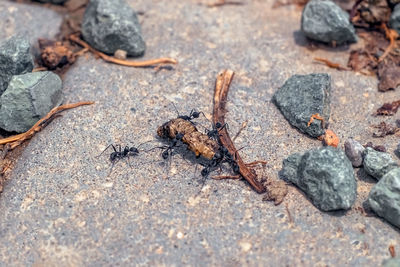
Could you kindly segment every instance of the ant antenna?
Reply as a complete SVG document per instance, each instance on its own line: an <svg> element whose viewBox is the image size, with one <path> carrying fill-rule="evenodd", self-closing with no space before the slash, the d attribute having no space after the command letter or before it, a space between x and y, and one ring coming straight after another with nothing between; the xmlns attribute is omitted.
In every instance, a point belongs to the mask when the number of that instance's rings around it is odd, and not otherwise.
<svg viewBox="0 0 400 267"><path fill-rule="evenodd" d="M173 102L171 102L175 110L178 115L179 118L180 116L179 112L176 106Z"/></svg>
<svg viewBox="0 0 400 267"><path fill-rule="evenodd" d="M151 140L144 142L138 145L137 148L138 150L142 145L153 142L157 142L157 140ZM149 152L144 150L143 150L145 152Z"/></svg>

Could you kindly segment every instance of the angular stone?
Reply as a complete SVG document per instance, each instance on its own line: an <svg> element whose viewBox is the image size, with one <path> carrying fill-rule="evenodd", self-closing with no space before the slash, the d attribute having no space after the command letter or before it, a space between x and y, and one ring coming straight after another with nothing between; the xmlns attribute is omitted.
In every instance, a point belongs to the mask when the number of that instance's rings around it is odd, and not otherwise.
<svg viewBox="0 0 400 267"><path fill-rule="evenodd" d="M392 12L389 23L390 27L394 29L400 34L400 4L397 4Z"/></svg>
<svg viewBox="0 0 400 267"><path fill-rule="evenodd" d="M46 115L52 108L62 103L62 82L58 75L45 71L13 76L7 89L0 98L0 128L12 132L24 132L31 128L38 120Z"/></svg>
<svg viewBox="0 0 400 267"><path fill-rule="evenodd" d="M298 186L311 200L315 206L324 211L329 211L343 209L350 209L356 198L356 182L352 166L344 152L339 149L331 147L323 147L307 151L303 154L295 153L285 159L283 163L282 176Z"/></svg>
<svg viewBox="0 0 400 267"><path fill-rule="evenodd" d="M380 179L387 173L391 170L397 167L398 167L398 163L395 161L393 159L389 153L377 151L372 148L368 147L367 147L363 154L364 158L363 163L365 171L370 175L378 180Z"/></svg>
<svg viewBox="0 0 400 267"><path fill-rule="evenodd" d="M133 56L139 56L144 54L146 46L141 34L141 28L135 12L124 0L91 0L86 9L82 25L82 35L87 42L95 48L108 54L114 54L118 49L127 51L128 55Z"/></svg>
<svg viewBox="0 0 400 267"><path fill-rule="evenodd" d="M395 226L400 227L400 168L395 168L382 177L382 179L372 188L370 193L368 197L368 202L373 211L378 215L382 217Z"/></svg>
<svg viewBox="0 0 400 267"><path fill-rule="evenodd" d="M318 41L329 43L335 42L339 45L348 42L356 42L357 38L354 27L350 22L348 13L344 11L337 5L331 1L327 0L313 0L308 2L303 11L301 21L301 29L308 38Z"/></svg>
<svg viewBox="0 0 400 267"><path fill-rule="evenodd" d="M345 143L344 145L346 154L349 159L354 167L358 167L362 166L363 160L363 153L365 149L361 144L353 139L349 138Z"/></svg>
<svg viewBox="0 0 400 267"><path fill-rule="evenodd" d="M30 53L30 45L29 40L21 35L15 35L0 44L0 95L5 91L13 75L17 75L33 71L32 70L34 65L32 56Z"/></svg>
<svg viewBox="0 0 400 267"><path fill-rule="evenodd" d="M308 127L308 123L312 115L317 113L324 118L325 122L329 120L330 110L331 77L327 74L311 74L307 75L294 75L288 79L282 87L277 90L273 97L274 102L283 114L290 124L296 127L301 131L308 134L313 137L317 137L324 134L324 130L321 121L316 119Z"/></svg>

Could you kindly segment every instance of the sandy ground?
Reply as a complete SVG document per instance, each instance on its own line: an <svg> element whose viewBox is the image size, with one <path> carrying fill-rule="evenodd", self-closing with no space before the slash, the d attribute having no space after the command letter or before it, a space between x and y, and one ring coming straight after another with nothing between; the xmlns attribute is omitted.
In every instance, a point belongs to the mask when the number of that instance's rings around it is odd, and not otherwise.
<svg viewBox="0 0 400 267"><path fill-rule="evenodd" d="M355 206L347 212L324 213L316 209L298 189L291 186L284 202L279 206L265 201L243 181L232 180L220 181L208 179L202 187L200 169L191 154L174 156L170 167L163 163L158 149L131 159L132 168L125 160L117 163L110 174L111 165L106 154L96 157L109 144L136 145L149 140L157 140L145 148L163 144L155 138L157 126L177 116L172 102L183 115L195 107L211 118L214 83L217 73L224 68L235 70L235 75L228 98L226 119L231 133L236 133L243 121L249 120L248 126L235 142L243 158L248 161L263 159L268 162L264 175L276 180L284 158L292 153L320 146L322 142L307 137L289 125L271 101L272 95L291 75L324 72L332 75L331 127L341 139L340 148L350 136L364 143L384 144L392 155L398 141L397 137L389 136L383 139L373 139L371 125L383 120L370 115L383 103L397 98L398 92L378 93L376 78L363 76L352 72L340 72L313 62L313 57L322 57L346 64L349 47L308 49L308 41L299 33L301 9L291 5L272 10L273 1L244 1L246 5L209 8L193 0L170 0L166 1L128 0L134 9L146 12L140 16L144 38L147 43L146 59L168 56L178 59L179 64L172 70L137 69L108 64L89 55L78 60L63 77L65 103L92 100L97 104L65 112L31 140L22 152L0 196L0 265L120 265L133 264L142 265L297 266L301 265L376 266L389 257L388 246L392 244L399 248L400 241L399 230L375 216L365 216L360 209L375 181L356 168L358 195ZM12 3L2 0L0 7L0 39L18 32L28 33L32 42L41 37L50 37L56 34L62 19L60 15L44 7ZM202 117L201 124L209 126L209 122ZM398 117L384 118L390 123Z"/></svg>

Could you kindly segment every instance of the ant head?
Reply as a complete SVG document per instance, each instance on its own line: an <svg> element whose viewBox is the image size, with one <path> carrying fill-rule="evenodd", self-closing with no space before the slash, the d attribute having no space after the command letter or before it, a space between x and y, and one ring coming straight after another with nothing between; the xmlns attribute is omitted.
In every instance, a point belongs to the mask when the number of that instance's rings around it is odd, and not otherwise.
<svg viewBox="0 0 400 267"><path fill-rule="evenodd" d="M181 141L184 136L184 134L182 133L177 133L175 137L175 139L180 140Z"/></svg>
<svg viewBox="0 0 400 267"><path fill-rule="evenodd" d="M205 167L207 168L205 168L201 171L201 175L204 177L208 175L210 172L209 168Z"/></svg>
<svg viewBox="0 0 400 267"><path fill-rule="evenodd" d="M222 127L222 124L219 122L218 121L215 125L216 128L218 129Z"/></svg>
<svg viewBox="0 0 400 267"><path fill-rule="evenodd" d="M134 154L139 154L139 152L137 148L136 147L132 147L128 150Z"/></svg>
<svg viewBox="0 0 400 267"><path fill-rule="evenodd" d="M169 151L167 150L166 150L162 152L162 157L164 160L168 159L169 155Z"/></svg>
<svg viewBox="0 0 400 267"><path fill-rule="evenodd" d="M192 113L192 117L195 118L199 118L200 114L200 112L195 111Z"/></svg>

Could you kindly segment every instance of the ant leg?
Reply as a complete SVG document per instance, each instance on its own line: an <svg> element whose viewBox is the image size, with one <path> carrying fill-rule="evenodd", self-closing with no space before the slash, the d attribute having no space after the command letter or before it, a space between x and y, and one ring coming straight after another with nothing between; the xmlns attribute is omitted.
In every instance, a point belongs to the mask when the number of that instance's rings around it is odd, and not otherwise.
<svg viewBox="0 0 400 267"><path fill-rule="evenodd" d="M118 162L118 160L115 161L114 162L113 160L112 165L109 172L107 176L108 177L111 175L113 167L114 167L116 162Z"/></svg>
<svg viewBox="0 0 400 267"><path fill-rule="evenodd" d="M131 161L130 163L129 157L130 159L130 155L129 154L126 158L127 161L130 168L132 168Z"/></svg>
<svg viewBox="0 0 400 267"><path fill-rule="evenodd" d="M175 104L172 102L172 106L173 105L175 110L178 115L177 117L180 117L180 115L177 109Z"/></svg>
<svg viewBox="0 0 400 267"><path fill-rule="evenodd" d="M192 118L194 111L195 113L194 109L192 109L189 115L190 118Z"/></svg>
<svg viewBox="0 0 400 267"><path fill-rule="evenodd" d="M110 146L111 146L115 147L111 144L109 145L97 156L95 157L97 158L101 156ZM114 149L115 151L115 148Z"/></svg>

